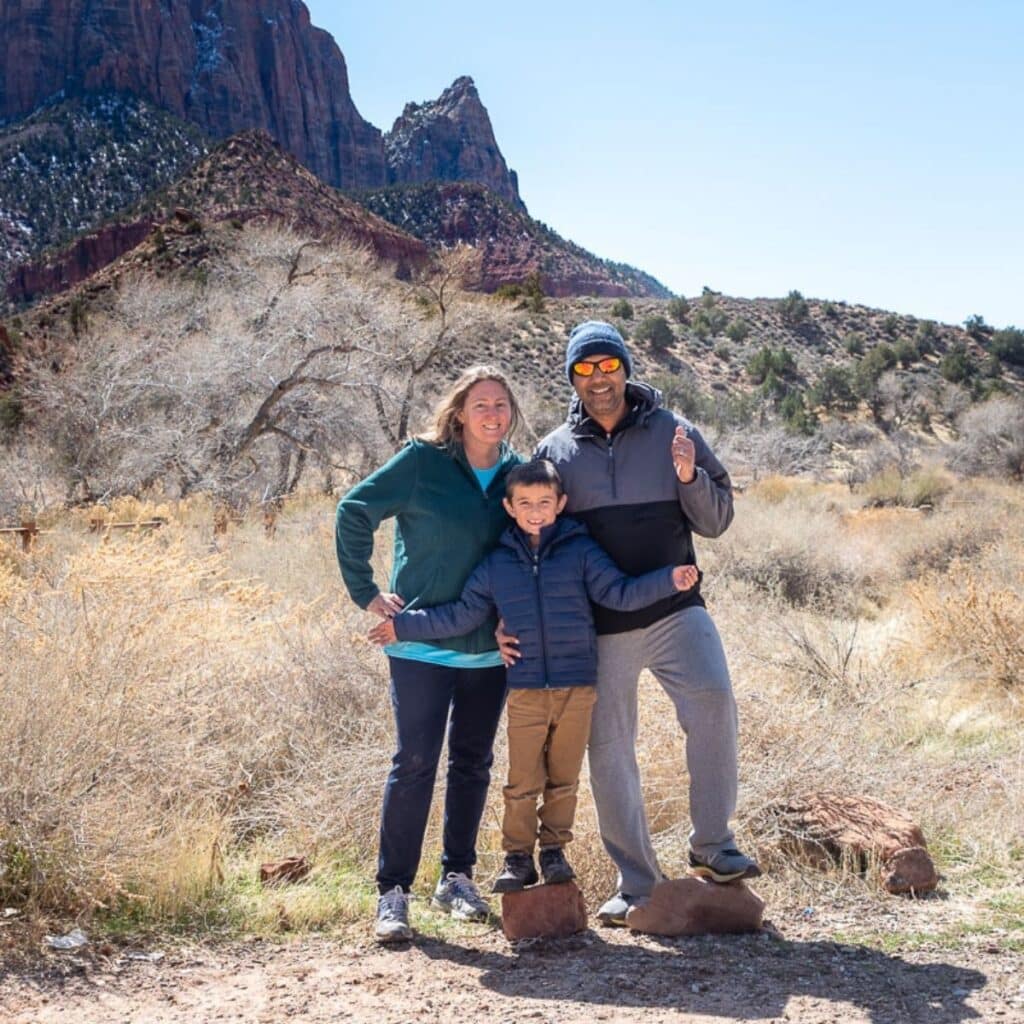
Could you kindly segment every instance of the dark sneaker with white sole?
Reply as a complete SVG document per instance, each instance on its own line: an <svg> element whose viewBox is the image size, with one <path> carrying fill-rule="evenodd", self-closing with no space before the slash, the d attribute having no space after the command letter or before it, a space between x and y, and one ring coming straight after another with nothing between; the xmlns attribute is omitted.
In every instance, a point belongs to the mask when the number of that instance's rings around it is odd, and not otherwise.
<svg viewBox="0 0 1024 1024"><path fill-rule="evenodd" d="M536 884L539 879L532 854L524 852L509 852L505 857L502 871L495 880L492 886L492 891L496 893L519 891L528 886Z"/></svg>
<svg viewBox="0 0 1024 1024"><path fill-rule="evenodd" d="M707 878L718 883L727 883L742 879L751 879L761 876L761 870L755 861L734 848L728 848L707 856L699 856L691 850L689 856L689 866L688 873L693 876Z"/></svg>
<svg viewBox="0 0 1024 1024"><path fill-rule="evenodd" d="M389 943L407 941L411 939L413 934L409 922L409 895L398 886L390 891L379 895L374 933L380 943Z"/></svg>
<svg viewBox="0 0 1024 1024"><path fill-rule="evenodd" d="M558 846L541 847L539 856L540 870L545 884L556 884L571 881L576 877L575 873L565 857L562 848Z"/></svg>
<svg viewBox="0 0 1024 1024"><path fill-rule="evenodd" d="M448 912L453 919L467 921L485 921L489 919L491 910L489 905L479 892L474 881L463 873L450 872L440 878L435 889L431 903L434 908Z"/></svg>

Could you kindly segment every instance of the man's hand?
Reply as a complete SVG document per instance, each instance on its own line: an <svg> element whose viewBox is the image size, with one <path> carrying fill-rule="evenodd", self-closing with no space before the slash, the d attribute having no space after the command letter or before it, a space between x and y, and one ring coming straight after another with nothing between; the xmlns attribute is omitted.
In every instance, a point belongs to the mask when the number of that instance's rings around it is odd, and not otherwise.
<svg viewBox="0 0 1024 1024"><path fill-rule="evenodd" d="M500 618L495 633L495 637L498 644L502 660L506 668L513 666L521 657L518 637L505 633L504 628L504 620Z"/></svg>
<svg viewBox="0 0 1024 1024"><path fill-rule="evenodd" d="M397 637L393 621L389 617L371 629L368 634L368 637L371 641L379 646L383 646L397 642Z"/></svg>
<svg viewBox="0 0 1024 1024"><path fill-rule="evenodd" d="M698 571L695 565L684 565L674 567L672 571L673 581L677 590L682 591L688 590L695 586L698 580Z"/></svg>
<svg viewBox="0 0 1024 1024"><path fill-rule="evenodd" d="M371 601L366 610L385 619L389 619L403 610L404 602L398 594L381 592Z"/></svg>
<svg viewBox="0 0 1024 1024"><path fill-rule="evenodd" d="M671 444L672 459L677 477L682 483L687 484L692 482L696 475L696 456L694 443L687 435L683 427L677 425Z"/></svg>

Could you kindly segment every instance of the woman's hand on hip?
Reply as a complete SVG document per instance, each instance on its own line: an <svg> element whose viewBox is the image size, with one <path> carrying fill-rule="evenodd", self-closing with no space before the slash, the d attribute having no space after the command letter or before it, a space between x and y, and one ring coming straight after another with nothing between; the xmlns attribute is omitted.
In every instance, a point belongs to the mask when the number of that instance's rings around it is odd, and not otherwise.
<svg viewBox="0 0 1024 1024"><path fill-rule="evenodd" d="M395 643L397 639L394 623L391 619L386 619L371 629L368 634L368 639L372 642L380 646L384 646Z"/></svg>
<svg viewBox="0 0 1024 1024"><path fill-rule="evenodd" d="M367 606L366 610L385 619L389 619L403 610L404 602L398 594L381 592Z"/></svg>

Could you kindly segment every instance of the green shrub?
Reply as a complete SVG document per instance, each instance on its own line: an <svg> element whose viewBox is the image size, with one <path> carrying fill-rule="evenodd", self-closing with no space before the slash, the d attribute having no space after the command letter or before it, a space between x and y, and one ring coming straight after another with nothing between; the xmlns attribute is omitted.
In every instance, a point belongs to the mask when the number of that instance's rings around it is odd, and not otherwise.
<svg viewBox="0 0 1024 1024"><path fill-rule="evenodd" d="M516 300L522 296L523 292L522 285L515 283L507 283L498 287L493 294L495 298L508 301Z"/></svg>
<svg viewBox="0 0 1024 1024"><path fill-rule="evenodd" d="M914 334L914 340L921 354L927 354L934 351L937 334L936 325L934 321L927 320L919 323Z"/></svg>
<svg viewBox="0 0 1024 1024"><path fill-rule="evenodd" d="M611 306L611 315L624 320L632 320L634 316L634 307L624 298L620 298Z"/></svg>
<svg viewBox="0 0 1024 1024"><path fill-rule="evenodd" d="M726 343L720 343L715 346L714 353L716 357L725 362L729 362L732 357L732 349Z"/></svg>
<svg viewBox="0 0 1024 1024"><path fill-rule="evenodd" d="M530 311L536 313L543 313L545 309L545 296L539 271L533 271L527 278L523 285L524 294L527 300L527 306Z"/></svg>
<svg viewBox="0 0 1024 1024"><path fill-rule="evenodd" d="M797 325L804 322L809 314L808 304L800 292L792 289L785 298L778 301L779 312L784 322L790 325Z"/></svg>
<svg viewBox="0 0 1024 1024"><path fill-rule="evenodd" d="M746 372L752 381L761 384L767 380L770 374L782 379L788 379L795 378L797 374L796 362L789 350L784 346L777 350L769 346L763 346L761 350L749 359L746 366Z"/></svg>
<svg viewBox="0 0 1024 1024"><path fill-rule="evenodd" d="M72 299L69 309L69 319L70 325L73 335L77 338L83 330L87 329L88 325L88 313L86 303L83 296L79 295Z"/></svg>
<svg viewBox="0 0 1024 1024"><path fill-rule="evenodd" d="M687 323L690 311L690 305L686 298L680 295L675 297L668 302L666 308L668 315L677 322L681 324Z"/></svg>
<svg viewBox="0 0 1024 1024"><path fill-rule="evenodd" d="M875 346L863 357L858 365L858 376L875 382L885 372L895 367L897 363L897 357L894 348L883 341Z"/></svg>
<svg viewBox="0 0 1024 1024"><path fill-rule="evenodd" d="M666 317L659 315L644 317L637 329L635 335L638 340L648 342L654 349L663 349L672 345L675 341L675 337Z"/></svg>
<svg viewBox="0 0 1024 1024"><path fill-rule="evenodd" d="M890 336L894 336L898 330L899 326L899 318L894 314L888 314L883 321L883 331Z"/></svg>
<svg viewBox="0 0 1024 1024"><path fill-rule="evenodd" d="M863 354L866 344L866 339L863 333L854 331L848 333L844 336L842 344L845 350L852 355L859 355Z"/></svg>
<svg viewBox="0 0 1024 1024"><path fill-rule="evenodd" d="M953 383L961 383L969 381L978 374L978 368L963 342L953 343L940 362L939 371L944 378Z"/></svg>
<svg viewBox="0 0 1024 1024"><path fill-rule="evenodd" d="M731 340L737 343L741 343L750 335L750 327L744 318L737 318L728 324L725 330L726 336Z"/></svg>
<svg viewBox="0 0 1024 1024"><path fill-rule="evenodd" d="M894 351L896 359L900 366L906 368L919 361L920 357L920 353L916 344L913 340L906 338L901 338L896 343L894 347Z"/></svg>
<svg viewBox="0 0 1024 1024"><path fill-rule="evenodd" d="M990 352L1003 362L1018 366L1024 366L1024 331L1012 326L997 331L993 334L990 345Z"/></svg>
<svg viewBox="0 0 1024 1024"><path fill-rule="evenodd" d="M821 311L823 315L830 318L834 318L837 314L837 309L834 303L830 301L826 301L821 304Z"/></svg>
<svg viewBox="0 0 1024 1024"><path fill-rule="evenodd" d="M851 368L833 365L825 368L816 384L810 390L809 397L812 405L820 405L827 409L850 410L855 409L858 403L854 374Z"/></svg>
<svg viewBox="0 0 1024 1024"><path fill-rule="evenodd" d="M16 388L4 393L0 393L0 431L9 434L15 433L24 421L24 405L20 394Z"/></svg>
<svg viewBox="0 0 1024 1024"><path fill-rule="evenodd" d="M817 426L817 419L813 413L808 410L803 394L796 388L789 390L782 398L779 404L779 412L787 428L796 433L813 434Z"/></svg>
<svg viewBox="0 0 1024 1024"><path fill-rule="evenodd" d="M974 339L980 341L989 333L990 329L981 315L975 314L968 317L964 322L964 326L967 334Z"/></svg>

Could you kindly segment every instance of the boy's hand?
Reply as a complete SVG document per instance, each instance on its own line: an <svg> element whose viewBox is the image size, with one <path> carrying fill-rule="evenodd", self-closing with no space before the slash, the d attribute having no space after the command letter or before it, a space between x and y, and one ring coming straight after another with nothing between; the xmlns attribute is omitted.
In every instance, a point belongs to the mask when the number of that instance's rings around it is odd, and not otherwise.
<svg viewBox="0 0 1024 1024"><path fill-rule="evenodd" d="M673 581L677 590L682 591L688 590L695 586L698 580L698 571L695 565L675 566L672 571Z"/></svg>
<svg viewBox="0 0 1024 1024"><path fill-rule="evenodd" d="M389 619L403 610L404 602L398 594L381 592L367 606L366 610L383 618Z"/></svg>
<svg viewBox="0 0 1024 1024"><path fill-rule="evenodd" d="M504 620L500 619L495 631L495 637L498 644L502 660L506 668L513 666L521 657L518 638L504 632Z"/></svg>
<svg viewBox="0 0 1024 1024"><path fill-rule="evenodd" d="M677 426L671 444L671 450L674 468L678 479L685 484L691 483L696 477L696 458L694 442L687 436L683 426Z"/></svg>
<svg viewBox="0 0 1024 1024"><path fill-rule="evenodd" d="M380 646L383 646L397 642L397 637L393 621L389 617L371 629L368 634L368 638L374 643Z"/></svg>

